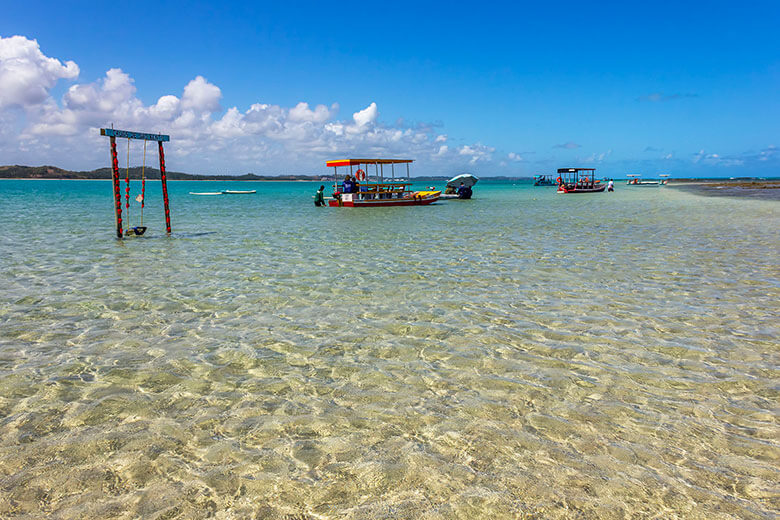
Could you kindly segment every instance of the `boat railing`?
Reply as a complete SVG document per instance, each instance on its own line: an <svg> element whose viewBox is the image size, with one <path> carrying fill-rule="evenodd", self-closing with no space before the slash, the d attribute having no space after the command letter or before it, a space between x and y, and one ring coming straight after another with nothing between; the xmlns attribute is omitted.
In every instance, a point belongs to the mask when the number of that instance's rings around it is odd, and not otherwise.
<svg viewBox="0 0 780 520"><path fill-rule="evenodd" d="M349 194L354 198L365 200L386 199L392 199L394 198L401 199L411 195L413 193L410 187L412 183L359 183L356 191ZM341 192L341 186L334 184L334 195L339 196L343 195Z"/></svg>

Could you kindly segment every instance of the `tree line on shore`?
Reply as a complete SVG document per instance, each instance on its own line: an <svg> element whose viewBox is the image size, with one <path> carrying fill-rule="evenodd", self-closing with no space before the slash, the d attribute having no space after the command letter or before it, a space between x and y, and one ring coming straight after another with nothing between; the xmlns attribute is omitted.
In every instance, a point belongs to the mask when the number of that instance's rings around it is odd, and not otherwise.
<svg viewBox="0 0 780 520"><path fill-rule="evenodd" d="M75 171L67 170L53 166L32 166L11 165L7 166L0 166L0 178L39 179L112 179L111 168L101 168L89 171ZM301 180L318 181L328 176L319 175L293 175L263 176L250 173L239 175L200 175L171 171L166 171L166 179L171 180L245 180L249 181L266 180ZM147 179L157 180L161 178L159 168L145 167L143 174ZM128 172L131 179L138 180L142 178L142 167L131 167ZM123 180L127 174L127 169L120 167L120 176Z"/></svg>

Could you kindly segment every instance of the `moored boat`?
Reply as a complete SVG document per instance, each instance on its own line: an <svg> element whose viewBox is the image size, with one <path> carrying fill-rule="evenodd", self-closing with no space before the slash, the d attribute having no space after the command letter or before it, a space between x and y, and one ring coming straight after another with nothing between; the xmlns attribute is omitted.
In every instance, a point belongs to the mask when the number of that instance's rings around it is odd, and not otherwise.
<svg viewBox="0 0 780 520"><path fill-rule="evenodd" d="M658 187L662 184L661 181L655 180L642 180L640 174L625 174L628 179L626 183L628 186L641 187Z"/></svg>
<svg viewBox="0 0 780 520"><path fill-rule="evenodd" d="M414 161L410 159L340 159L326 162L326 166L334 168L335 181L333 196L328 201L328 205L332 207L373 207L427 205L432 203L439 199L442 191L434 190L415 191L411 189L412 184L409 174L409 165ZM395 169L396 165L406 165L406 179L397 179ZM344 172L344 182L339 186L339 167L349 169ZM389 178L385 180L384 167L389 167Z"/></svg>
<svg viewBox="0 0 780 520"><path fill-rule="evenodd" d="M557 184L552 178L552 176L542 175L534 175L533 177L534 181L533 186L556 186Z"/></svg>
<svg viewBox="0 0 780 520"><path fill-rule="evenodd" d="M447 181L445 191L440 195L440 199L444 200L453 199L459 199L466 200L471 199L473 193L472 188L479 180L476 176L468 173L464 173L456 176Z"/></svg>
<svg viewBox="0 0 780 520"><path fill-rule="evenodd" d="M556 180L558 184L558 188L557 192L566 194L571 193L588 193L603 192L606 188L606 183L602 183L600 179L595 179L595 169L591 168L562 168L557 170L558 176Z"/></svg>
<svg viewBox="0 0 780 520"><path fill-rule="evenodd" d="M255 194L257 190L223 190L222 194Z"/></svg>

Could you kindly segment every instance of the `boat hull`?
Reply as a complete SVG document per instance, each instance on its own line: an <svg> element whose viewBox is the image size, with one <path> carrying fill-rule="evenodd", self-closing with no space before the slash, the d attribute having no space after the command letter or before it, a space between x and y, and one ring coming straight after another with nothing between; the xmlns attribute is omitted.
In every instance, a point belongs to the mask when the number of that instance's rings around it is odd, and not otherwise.
<svg viewBox="0 0 780 520"><path fill-rule="evenodd" d="M557 191L559 193L564 193L568 194L577 193L589 193L604 192L606 188L606 184L602 186L596 186L592 188L580 188L574 187L568 188L564 186L560 186Z"/></svg>
<svg viewBox="0 0 780 520"><path fill-rule="evenodd" d="M440 195L440 191L423 195L417 194L407 197L395 199L361 199L354 197L355 194L343 194L341 200L337 199L329 199L328 204L332 207L380 207L403 206L412 206L427 205L437 201Z"/></svg>

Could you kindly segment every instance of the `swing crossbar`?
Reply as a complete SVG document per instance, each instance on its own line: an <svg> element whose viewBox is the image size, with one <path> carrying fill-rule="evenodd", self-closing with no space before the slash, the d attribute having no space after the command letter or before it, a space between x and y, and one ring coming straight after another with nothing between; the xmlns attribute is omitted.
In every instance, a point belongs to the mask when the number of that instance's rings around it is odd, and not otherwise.
<svg viewBox="0 0 780 520"><path fill-rule="evenodd" d="M116 130L112 128L100 128L100 136L118 137L123 138L143 140L162 142L166 142L170 141L170 136L162 134L154 134L137 132L122 130Z"/></svg>

